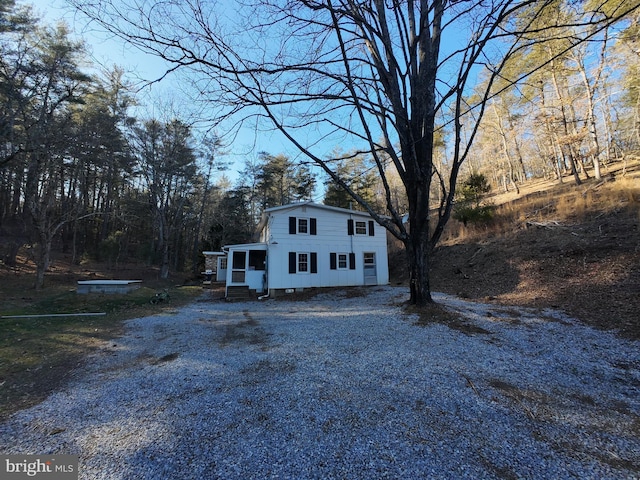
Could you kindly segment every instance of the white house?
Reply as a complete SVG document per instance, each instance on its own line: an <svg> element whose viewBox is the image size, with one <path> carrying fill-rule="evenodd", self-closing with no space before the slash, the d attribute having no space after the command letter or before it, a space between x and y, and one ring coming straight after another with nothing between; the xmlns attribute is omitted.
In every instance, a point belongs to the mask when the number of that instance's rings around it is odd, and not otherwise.
<svg viewBox="0 0 640 480"><path fill-rule="evenodd" d="M374 221L368 213L305 202L266 209L258 226L259 243L231 245L222 248L227 256L218 258L217 278L226 278L226 296L231 297L233 291L250 290L263 295L276 295L283 292L299 291L304 288L371 285L383 285L389 282L386 230Z"/></svg>

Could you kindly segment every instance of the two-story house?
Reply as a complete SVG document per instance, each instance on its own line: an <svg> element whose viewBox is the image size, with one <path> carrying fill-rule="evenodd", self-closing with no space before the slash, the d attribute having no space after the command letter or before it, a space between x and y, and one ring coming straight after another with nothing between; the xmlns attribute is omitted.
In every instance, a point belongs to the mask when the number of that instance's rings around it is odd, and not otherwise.
<svg viewBox="0 0 640 480"><path fill-rule="evenodd" d="M383 285L389 282L386 230L374 221L368 213L305 202L266 209L258 226L259 243L224 246L226 256L218 259L217 279L226 281L226 297L232 297L234 291L250 290L263 295L275 295L285 292L300 291L306 288L372 285Z"/></svg>

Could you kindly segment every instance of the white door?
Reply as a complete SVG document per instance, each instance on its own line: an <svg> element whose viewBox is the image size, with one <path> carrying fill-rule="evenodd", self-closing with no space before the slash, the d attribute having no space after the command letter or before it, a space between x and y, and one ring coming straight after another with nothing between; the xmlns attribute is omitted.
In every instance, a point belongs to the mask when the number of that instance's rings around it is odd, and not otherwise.
<svg viewBox="0 0 640 480"><path fill-rule="evenodd" d="M364 252L363 256L364 274L364 285L377 285L377 278L376 267L375 252Z"/></svg>

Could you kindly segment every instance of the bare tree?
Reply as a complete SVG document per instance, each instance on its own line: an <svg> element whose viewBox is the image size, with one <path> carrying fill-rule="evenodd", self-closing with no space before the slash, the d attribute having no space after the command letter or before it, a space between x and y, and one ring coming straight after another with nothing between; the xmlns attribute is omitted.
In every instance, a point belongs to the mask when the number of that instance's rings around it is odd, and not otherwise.
<svg viewBox="0 0 640 480"><path fill-rule="evenodd" d="M508 58L538 42L535 29L545 29L545 40L567 32L563 25L552 24L541 27L534 19L563 1L559 0L260 0L253 4L237 4L207 0L149 2L142 0L68 0L101 25L135 45L170 62L172 69L187 69L200 96L242 122L256 116L281 132L302 154L315 163L405 245L410 272L411 303L420 304L430 303L429 256L450 217L459 169L467 157L488 99L494 94L493 86ZM327 153L339 145L373 159L384 188L387 215L381 216L337 174ZM595 32L639 7L638 0L602 0L611 8L572 20L572 27L567 49L585 40ZM447 128L449 155L446 177L434 168L435 129ZM396 210L386 173L390 163L401 178L408 201L408 212ZM473 105L470 96L480 71L489 80ZM438 179L440 198L432 209L430 194L433 177ZM531 65L528 71L535 71L541 65Z"/></svg>
<svg viewBox="0 0 640 480"><path fill-rule="evenodd" d="M160 262L160 278L164 279L168 278L171 259L172 235L179 232L183 220L184 208L193 193L193 183L196 173L195 161L196 157L191 146L191 128L179 120L173 120L165 124L152 118L136 128L132 147L139 159L140 175L148 192L148 199L154 222L154 239Z"/></svg>
<svg viewBox="0 0 640 480"><path fill-rule="evenodd" d="M36 265L36 290L43 287L45 273L49 267L52 241L64 225L79 218L79 212L72 208L66 210L62 207L65 203L64 180L68 173L64 162L67 152L69 130L72 120L69 105L78 102L87 90L91 78L79 70L78 65L83 53L82 44L73 42L68 37L66 26L60 25L55 29L35 29L35 55L22 67L29 70L25 100L19 107L21 124L30 126L24 129L25 157L24 212L33 232L34 258Z"/></svg>

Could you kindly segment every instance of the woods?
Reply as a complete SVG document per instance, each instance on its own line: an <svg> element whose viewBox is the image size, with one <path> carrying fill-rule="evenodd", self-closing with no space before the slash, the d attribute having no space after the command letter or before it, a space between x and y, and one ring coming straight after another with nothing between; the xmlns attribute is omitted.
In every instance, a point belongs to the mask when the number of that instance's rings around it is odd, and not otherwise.
<svg viewBox="0 0 640 480"><path fill-rule="evenodd" d="M369 212L407 247L413 303L429 303L429 257L452 213L457 185L473 174L484 174L494 190L518 189L519 183L539 176L577 182L602 175L609 164L639 153L640 93L637 76L640 59L639 2L634 0L446 2L257 2L254 7L264 13L225 24L214 16L215 2L159 2L153 11L131 0L125 10L106 0L93 4L75 0L70 3L141 48L160 55L194 79L194 97L210 103L221 116L210 121L215 125L257 119L282 133L301 153L302 162L275 150L247 157L236 180L224 174L226 152L234 149L233 143L225 144L212 128L198 130L186 118L135 118L136 96L122 70L90 75L83 45L70 39L68 27L43 25L22 5L2 0L0 89L2 152L0 163L0 231L5 265L12 266L21 247L39 267L35 286L43 287L52 249L69 252L77 263L88 257L115 263L131 258L159 267L164 279L172 271L198 271L198 251L249 240L262 209L307 198L342 206L351 201Z"/></svg>

